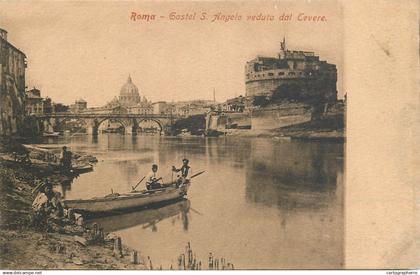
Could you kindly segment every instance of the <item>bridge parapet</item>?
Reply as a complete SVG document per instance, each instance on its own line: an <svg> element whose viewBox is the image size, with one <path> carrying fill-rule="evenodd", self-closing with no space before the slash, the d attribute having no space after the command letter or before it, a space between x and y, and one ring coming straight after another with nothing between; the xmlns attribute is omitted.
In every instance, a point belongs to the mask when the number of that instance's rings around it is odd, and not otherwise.
<svg viewBox="0 0 420 275"><path fill-rule="evenodd" d="M162 114L132 114L98 113L68 113L63 112L59 113L54 113L38 115L35 115L35 117L42 118L122 118L128 118L126 119L133 118L138 118L143 119L147 118L162 119L179 119L185 117L183 116L178 115Z"/></svg>
<svg viewBox="0 0 420 275"><path fill-rule="evenodd" d="M82 120L86 126L87 132L93 134L97 133L100 125L107 120L117 120L124 128L126 133L135 133L139 127L139 124L145 121L155 121L163 132L168 132L175 121L185 117L178 115L156 114L108 113L82 113L56 112L52 113L39 115L35 115L39 122L44 125L43 129L47 129L56 131L60 131L67 121L74 120Z"/></svg>

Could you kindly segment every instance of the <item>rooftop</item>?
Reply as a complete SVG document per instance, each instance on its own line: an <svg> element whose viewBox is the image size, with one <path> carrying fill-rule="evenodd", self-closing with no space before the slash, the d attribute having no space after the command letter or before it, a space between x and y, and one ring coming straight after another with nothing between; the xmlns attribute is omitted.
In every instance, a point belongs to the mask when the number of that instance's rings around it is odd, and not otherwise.
<svg viewBox="0 0 420 275"><path fill-rule="evenodd" d="M16 47L11 43L4 37L0 35L0 41L2 41L7 44L7 45L20 53L25 57L26 57L25 53L24 53L19 49ZM5 33L6 35L7 33L8 32L4 29L0 28L0 31Z"/></svg>

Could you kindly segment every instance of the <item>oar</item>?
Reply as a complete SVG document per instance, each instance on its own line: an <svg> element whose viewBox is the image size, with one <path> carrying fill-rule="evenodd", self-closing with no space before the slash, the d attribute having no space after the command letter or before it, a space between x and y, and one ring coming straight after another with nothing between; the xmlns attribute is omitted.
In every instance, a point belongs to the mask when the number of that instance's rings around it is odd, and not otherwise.
<svg viewBox="0 0 420 275"><path fill-rule="evenodd" d="M134 191L138 186L145 178L147 176L144 176L137 184L134 188L132 185L132 191Z"/></svg>
<svg viewBox="0 0 420 275"><path fill-rule="evenodd" d="M191 207L190 208L191 210L196 213L202 216L203 216L203 214L197 210Z"/></svg>
<svg viewBox="0 0 420 275"><path fill-rule="evenodd" d="M45 183L41 181L33 190L32 193L33 194L40 190L45 184Z"/></svg>
<svg viewBox="0 0 420 275"><path fill-rule="evenodd" d="M190 177L190 179L191 179L200 175L204 173L206 171L202 171L198 173L197 173Z"/></svg>

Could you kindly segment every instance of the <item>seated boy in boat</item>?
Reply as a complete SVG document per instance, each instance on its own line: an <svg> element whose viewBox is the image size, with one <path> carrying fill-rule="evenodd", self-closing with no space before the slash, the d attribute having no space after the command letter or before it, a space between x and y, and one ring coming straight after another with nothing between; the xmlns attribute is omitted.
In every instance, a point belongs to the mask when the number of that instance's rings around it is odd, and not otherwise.
<svg viewBox="0 0 420 275"><path fill-rule="evenodd" d="M158 165L154 164L152 166L152 170L147 176L146 186L147 190L160 189L162 186L160 181L162 181L162 177L159 177L157 173L158 169Z"/></svg>

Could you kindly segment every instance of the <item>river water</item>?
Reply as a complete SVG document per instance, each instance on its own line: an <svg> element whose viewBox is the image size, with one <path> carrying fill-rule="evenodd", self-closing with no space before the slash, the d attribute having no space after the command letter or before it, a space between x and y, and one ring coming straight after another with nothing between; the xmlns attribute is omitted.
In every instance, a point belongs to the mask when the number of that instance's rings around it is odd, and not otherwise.
<svg viewBox="0 0 420 275"><path fill-rule="evenodd" d="M114 232L122 237L123 243L139 251L141 255L151 257L154 265L169 268L171 264L176 268L178 255L183 252L186 243L190 242L195 255L207 265L208 252L212 252L217 257L224 257L235 265L235 269L322 268L339 268L343 267L344 231L343 203L344 191L343 161L344 145L339 143L290 141L270 139L228 138L218 138L139 136L110 134L97 136L81 136L57 140L48 140L47 143L65 143L73 151L82 151L96 156L99 161L92 172L80 175L70 186L61 190L67 199L99 197L114 192L125 193L150 171L151 164L156 163L165 182L175 177L171 172L172 165L180 166L183 158L189 158L192 174L205 170L206 172L194 179L188 193L188 201L183 201L160 208L99 219L98 223L107 231ZM144 182L138 188L145 189Z"/></svg>

